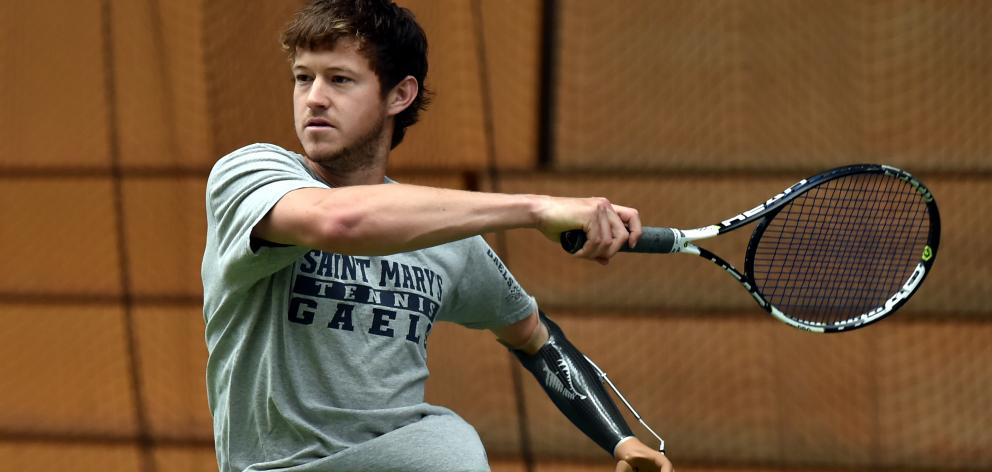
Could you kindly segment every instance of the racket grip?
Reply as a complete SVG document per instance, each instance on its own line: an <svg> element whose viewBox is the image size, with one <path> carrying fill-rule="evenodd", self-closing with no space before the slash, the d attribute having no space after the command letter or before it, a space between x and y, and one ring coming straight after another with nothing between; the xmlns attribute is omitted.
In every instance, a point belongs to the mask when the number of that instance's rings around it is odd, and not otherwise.
<svg viewBox="0 0 992 472"><path fill-rule="evenodd" d="M642 235L634 248L630 248L626 243L621 247L620 252L649 253L671 253L676 251L678 240L677 230L663 227L643 227ZM572 230L561 233L560 240L562 247L568 252L573 254L583 247L586 241L586 234L581 230Z"/></svg>

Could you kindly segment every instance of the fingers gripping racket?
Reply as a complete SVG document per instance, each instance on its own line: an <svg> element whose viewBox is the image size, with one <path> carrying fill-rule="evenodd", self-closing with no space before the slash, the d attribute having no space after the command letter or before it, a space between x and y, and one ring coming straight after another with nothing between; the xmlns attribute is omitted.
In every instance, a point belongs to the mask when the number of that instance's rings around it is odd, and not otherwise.
<svg viewBox="0 0 992 472"><path fill-rule="evenodd" d="M854 329L879 320L901 307L920 287L936 258L940 232L939 211L930 190L907 172L887 165L859 164L834 169L800 181L752 209L710 226L684 230L672 228L646 227L635 248L623 247L622 251L646 253L685 253L698 255L713 262L738 280L762 308L778 319L795 327L816 332L836 332ZM757 221L747 247L743 274L720 257L692 243L734 230ZM562 247L573 254L585 244L585 232L574 230L561 234Z"/></svg>

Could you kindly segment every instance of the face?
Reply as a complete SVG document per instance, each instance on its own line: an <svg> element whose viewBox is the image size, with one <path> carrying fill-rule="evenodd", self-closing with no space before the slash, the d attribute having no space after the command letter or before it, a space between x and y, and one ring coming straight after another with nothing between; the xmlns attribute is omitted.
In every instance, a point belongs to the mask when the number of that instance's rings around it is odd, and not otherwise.
<svg viewBox="0 0 992 472"><path fill-rule="evenodd" d="M295 80L294 93L294 118L297 135L309 159L315 163L345 171L370 165L377 153L388 152L389 143L383 132L387 111L377 75L370 69L368 60L359 52L357 41L340 39L333 50L298 50L292 68Z"/></svg>

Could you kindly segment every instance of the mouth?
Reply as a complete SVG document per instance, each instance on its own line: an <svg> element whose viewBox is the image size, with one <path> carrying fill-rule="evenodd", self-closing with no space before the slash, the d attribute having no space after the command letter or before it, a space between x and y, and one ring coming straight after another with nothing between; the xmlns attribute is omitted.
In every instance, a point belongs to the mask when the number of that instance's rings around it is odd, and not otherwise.
<svg viewBox="0 0 992 472"><path fill-rule="evenodd" d="M332 128L334 127L328 120L320 118L310 118L305 123L305 128Z"/></svg>

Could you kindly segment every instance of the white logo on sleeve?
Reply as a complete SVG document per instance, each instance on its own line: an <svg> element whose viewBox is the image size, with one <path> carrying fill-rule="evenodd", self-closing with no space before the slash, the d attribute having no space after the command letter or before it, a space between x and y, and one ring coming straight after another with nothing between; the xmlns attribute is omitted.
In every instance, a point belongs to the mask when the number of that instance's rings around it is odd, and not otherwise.
<svg viewBox="0 0 992 472"><path fill-rule="evenodd" d="M555 362L556 369L553 372L546 364L542 367L545 373L545 383L548 387L564 396L570 400L579 399L584 401L587 397L576 389L573 380L573 373L574 368L564 357L557 346L552 345L558 358Z"/></svg>

